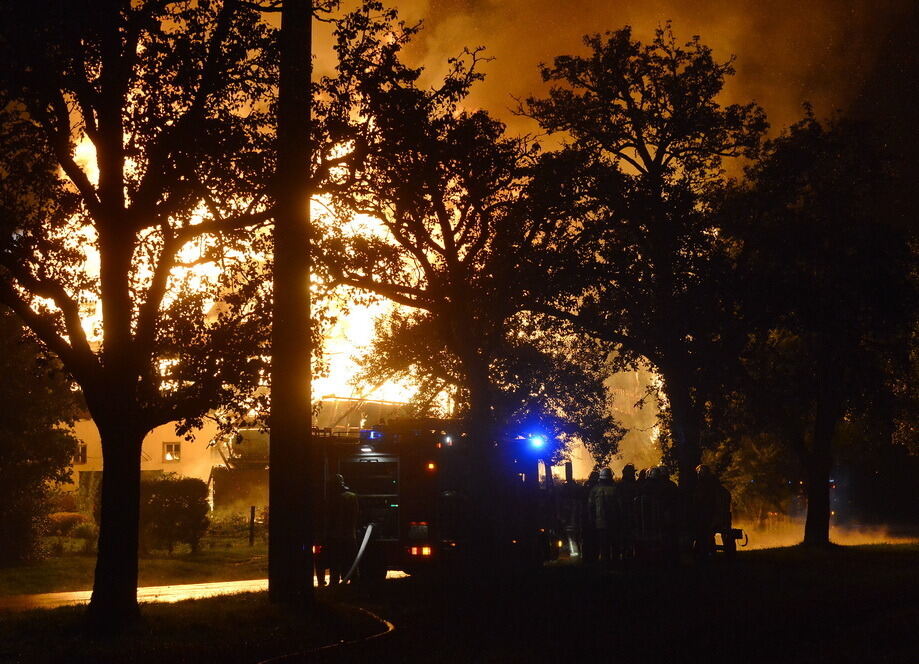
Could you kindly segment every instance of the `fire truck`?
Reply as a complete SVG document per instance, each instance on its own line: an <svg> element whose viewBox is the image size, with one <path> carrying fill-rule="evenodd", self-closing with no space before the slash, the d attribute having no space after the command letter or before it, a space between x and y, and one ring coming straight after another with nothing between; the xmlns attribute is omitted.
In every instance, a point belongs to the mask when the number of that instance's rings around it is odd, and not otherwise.
<svg viewBox="0 0 919 664"><path fill-rule="evenodd" d="M470 445L475 444L456 421L425 419L392 421L388 424L360 431L358 435L318 435L318 441L322 449L324 486L330 487L335 474L341 474L350 490L358 495L362 546L360 572L363 579L382 579L388 570L401 570L411 574L420 574L450 566L461 560L469 544L471 509L470 474L477 471L470 462ZM516 517L501 526L511 543L536 554L542 560L557 556L561 543L554 530L551 493L544 482L540 486L537 465L542 449L548 447L546 436L532 435L494 441L502 451L499 457L508 484L504 493L514 504L510 511Z"/></svg>

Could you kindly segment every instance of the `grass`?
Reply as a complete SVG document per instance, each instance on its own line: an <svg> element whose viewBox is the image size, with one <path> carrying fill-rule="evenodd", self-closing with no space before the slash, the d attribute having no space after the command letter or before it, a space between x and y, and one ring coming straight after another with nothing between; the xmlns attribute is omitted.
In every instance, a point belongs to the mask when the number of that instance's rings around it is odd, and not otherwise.
<svg viewBox="0 0 919 664"><path fill-rule="evenodd" d="M261 542L250 548L245 540L236 540L228 549L223 541L216 549L205 546L196 554L186 552L169 555L165 551L142 557L139 563L139 585L143 586L216 581L227 581L263 578L267 577L267 546ZM0 596L92 589L95 555L68 553L26 565L0 569Z"/></svg>
<svg viewBox="0 0 919 664"><path fill-rule="evenodd" d="M378 632L381 628L378 623L348 607L331 603L321 603L311 615L288 614L268 602L265 593L249 593L231 596L144 607L142 622L119 637L91 638L84 634L82 608L67 607L50 611L34 611L4 617L0 624L0 663L86 663L130 662L134 664L195 662L252 663Z"/></svg>
<svg viewBox="0 0 919 664"><path fill-rule="evenodd" d="M919 545L878 545L813 550L800 547L742 552L734 562L719 560L703 565L684 564L676 568L644 567L608 572L589 567L562 564L526 573L507 574L488 584L485 573L442 579L417 578L389 581L375 588L351 586L321 595L367 607L397 624L396 632L384 639L324 652L321 661L423 662L566 662L575 661L660 662L891 662L919 662ZM0 626L0 653L16 652L20 661L250 662L313 644L353 628L355 621L341 612L328 623L283 615L265 601L264 594L144 607L145 623L133 633L117 641L84 643L79 630L79 608L20 614Z"/></svg>

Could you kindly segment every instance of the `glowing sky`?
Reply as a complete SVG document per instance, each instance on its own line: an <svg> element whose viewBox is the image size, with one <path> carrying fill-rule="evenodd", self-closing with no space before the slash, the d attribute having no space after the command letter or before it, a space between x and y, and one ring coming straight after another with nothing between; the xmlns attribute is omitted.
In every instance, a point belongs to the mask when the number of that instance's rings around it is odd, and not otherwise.
<svg viewBox="0 0 919 664"><path fill-rule="evenodd" d="M471 102L495 113L519 131L534 131L534 126L508 112L518 98L544 91L537 69L538 62L550 62L555 55L582 51L581 35L632 25L638 38L646 41L655 27L670 18L679 39L699 34L721 60L735 54L737 73L726 92L726 101L757 101L765 107L774 127L782 127L799 118L802 102L813 101L819 116L830 115L835 109L870 106L880 94L891 99L902 106L911 95L910 77L916 73L914 47L918 4L912 0L426 0L402 0L393 3L408 20L424 20L425 27L408 54L415 64L424 64L431 79L443 73L446 59L459 53L464 46L485 46L494 60L486 65L487 80L474 92ZM325 39L318 28L316 50L322 68ZM905 79L898 85L886 83L899 76Z"/></svg>

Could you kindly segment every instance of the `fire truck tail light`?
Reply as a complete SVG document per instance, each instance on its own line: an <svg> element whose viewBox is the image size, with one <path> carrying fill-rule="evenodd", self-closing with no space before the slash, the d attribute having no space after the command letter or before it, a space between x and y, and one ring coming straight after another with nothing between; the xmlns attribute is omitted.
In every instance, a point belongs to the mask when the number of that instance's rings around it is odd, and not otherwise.
<svg viewBox="0 0 919 664"><path fill-rule="evenodd" d="M427 470L430 471L435 471L436 469L436 464L433 462L428 462L426 466Z"/></svg>
<svg viewBox="0 0 919 664"><path fill-rule="evenodd" d="M421 555L424 556L429 556L433 553L431 547L425 546L421 548Z"/></svg>
<svg viewBox="0 0 919 664"><path fill-rule="evenodd" d="M408 549L410 555L415 556L429 557L433 555L433 550L431 546L413 546Z"/></svg>

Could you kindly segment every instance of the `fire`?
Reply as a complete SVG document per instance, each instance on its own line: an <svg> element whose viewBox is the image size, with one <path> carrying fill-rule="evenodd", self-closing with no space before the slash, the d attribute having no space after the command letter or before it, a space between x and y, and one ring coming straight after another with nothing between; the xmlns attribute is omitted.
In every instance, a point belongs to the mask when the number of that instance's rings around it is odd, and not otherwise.
<svg viewBox="0 0 919 664"><path fill-rule="evenodd" d="M337 322L325 338L324 357L328 373L314 379L312 387L314 399L332 396L403 402L410 399L417 387L404 382L391 381L364 391L354 384L354 379L360 368L354 359L368 350L374 339L374 320L393 310L394 306L391 302L378 301L366 305L350 303L346 312L343 306L337 307ZM205 289L217 283L222 268L214 262L195 263L204 255L210 240L204 237L189 242L178 251L178 260L191 266L174 268L170 276L172 280L187 281L195 288ZM96 234L91 225L81 225L74 219L73 228L67 229L68 240L79 245L85 256L83 271L94 280L99 275L99 258L96 248ZM95 293L78 293L84 331L92 344L97 345L102 341L101 307ZM75 146L73 157L93 184L97 184L99 175L95 146L85 135ZM385 230L379 221L367 215L355 215L345 228L348 233L385 235ZM328 213L327 201L314 199L311 203L311 213L317 220ZM138 276L144 281L152 276L151 265L140 265ZM202 207L192 218L192 223L201 223L207 211ZM218 303L209 300L205 305L209 310ZM52 301L42 302L53 309Z"/></svg>

